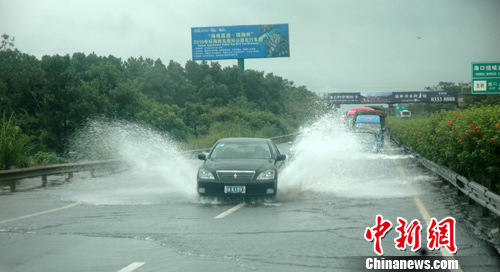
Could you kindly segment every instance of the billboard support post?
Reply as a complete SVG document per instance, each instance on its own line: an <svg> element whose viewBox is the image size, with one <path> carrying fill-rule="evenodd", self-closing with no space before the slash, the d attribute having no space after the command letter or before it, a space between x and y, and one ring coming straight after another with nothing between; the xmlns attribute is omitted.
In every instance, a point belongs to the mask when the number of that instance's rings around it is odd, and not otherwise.
<svg viewBox="0 0 500 272"><path fill-rule="evenodd" d="M244 60L245 59L241 58L236 59L238 60L238 65L243 72L244 70Z"/></svg>

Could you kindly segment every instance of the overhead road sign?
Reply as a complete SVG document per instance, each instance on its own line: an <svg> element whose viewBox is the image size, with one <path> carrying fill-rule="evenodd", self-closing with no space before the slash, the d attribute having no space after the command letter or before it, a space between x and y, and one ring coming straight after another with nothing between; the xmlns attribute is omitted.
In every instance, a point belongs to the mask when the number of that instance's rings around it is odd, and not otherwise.
<svg viewBox="0 0 500 272"><path fill-rule="evenodd" d="M409 103L458 103L458 91L435 92L431 92L360 92L352 93L354 92L330 93L328 96L328 104L382 104Z"/></svg>
<svg viewBox="0 0 500 272"><path fill-rule="evenodd" d="M290 57L289 40L289 29L288 24L275 24L273 25L251 25L229 26L199 27L195 27L191 29L192 39L192 56L193 60L213 60L232 59L261 58Z"/></svg>
<svg viewBox="0 0 500 272"><path fill-rule="evenodd" d="M472 94L500 94L500 62L488 62L484 63L472 63Z"/></svg>

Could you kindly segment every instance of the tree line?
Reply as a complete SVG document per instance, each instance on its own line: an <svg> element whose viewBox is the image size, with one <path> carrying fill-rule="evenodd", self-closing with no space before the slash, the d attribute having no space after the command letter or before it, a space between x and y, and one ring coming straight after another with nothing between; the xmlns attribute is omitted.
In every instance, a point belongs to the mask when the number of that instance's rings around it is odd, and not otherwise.
<svg viewBox="0 0 500 272"><path fill-rule="evenodd" d="M93 54L75 53L71 55L44 56L40 59L12 48L8 35L0 50L0 106L5 122L13 123L29 138L29 153L54 152L63 157L69 152L68 139L91 119L117 119L135 122L169 134L173 138L191 147L207 147L213 140L213 136L255 136L270 137L294 132L300 125L323 109L317 102L318 96L303 86L297 87L293 82L276 75L253 70L242 71L236 66L222 68L218 62L202 62L188 61L184 66L172 60L166 65L159 59L129 57L126 61L111 55L106 57Z"/></svg>

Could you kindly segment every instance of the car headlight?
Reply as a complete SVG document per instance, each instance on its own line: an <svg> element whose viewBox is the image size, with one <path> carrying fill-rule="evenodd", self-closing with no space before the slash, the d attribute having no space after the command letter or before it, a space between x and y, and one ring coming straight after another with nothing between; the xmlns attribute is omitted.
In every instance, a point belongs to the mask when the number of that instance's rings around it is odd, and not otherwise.
<svg viewBox="0 0 500 272"><path fill-rule="evenodd" d="M257 178L257 180L270 180L275 178L275 170L271 169L261 172Z"/></svg>
<svg viewBox="0 0 500 272"><path fill-rule="evenodd" d="M201 168L200 168L198 172L198 175L199 179L214 180L214 178L213 174L209 171L205 169Z"/></svg>

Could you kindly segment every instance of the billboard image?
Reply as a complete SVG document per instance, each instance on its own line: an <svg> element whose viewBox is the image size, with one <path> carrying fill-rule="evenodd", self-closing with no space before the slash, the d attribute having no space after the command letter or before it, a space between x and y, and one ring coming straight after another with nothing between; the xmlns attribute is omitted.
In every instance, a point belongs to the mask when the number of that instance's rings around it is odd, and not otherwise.
<svg viewBox="0 0 500 272"><path fill-rule="evenodd" d="M288 24L276 24L274 25L253 25L206 27L195 27L191 29L192 39L192 56L193 60L211 60L232 59L261 58L290 57L289 40L289 33Z"/></svg>
<svg viewBox="0 0 500 272"><path fill-rule="evenodd" d="M392 92L362 92L360 101L362 103L368 104L372 103L376 104L381 103L391 103L392 99Z"/></svg>

